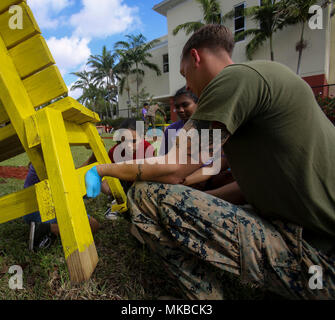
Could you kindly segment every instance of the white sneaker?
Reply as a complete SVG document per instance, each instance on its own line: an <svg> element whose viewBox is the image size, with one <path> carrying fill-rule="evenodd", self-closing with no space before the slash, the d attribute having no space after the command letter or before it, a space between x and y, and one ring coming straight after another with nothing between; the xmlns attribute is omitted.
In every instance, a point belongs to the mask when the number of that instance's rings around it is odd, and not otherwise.
<svg viewBox="0 0 335 320"><path fill-rule="evenodd" d="M114 220L118 219L120 215L119 214L119 213L115 211L116 212L111 211L111 207L110 209L109 207L105 213L105 218L108 220Z"/></svg>

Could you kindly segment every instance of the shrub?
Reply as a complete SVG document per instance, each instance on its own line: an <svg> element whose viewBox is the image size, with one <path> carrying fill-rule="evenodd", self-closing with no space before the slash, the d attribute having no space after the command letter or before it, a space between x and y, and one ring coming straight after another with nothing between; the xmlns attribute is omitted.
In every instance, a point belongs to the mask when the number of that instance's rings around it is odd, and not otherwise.
<svg viewBox="0 0 335 320"><path fill-rule="evenodd" d="M335 97L322 97L320 96L316 98L321 108L326 115L333 124L335 125Z"/></svg>

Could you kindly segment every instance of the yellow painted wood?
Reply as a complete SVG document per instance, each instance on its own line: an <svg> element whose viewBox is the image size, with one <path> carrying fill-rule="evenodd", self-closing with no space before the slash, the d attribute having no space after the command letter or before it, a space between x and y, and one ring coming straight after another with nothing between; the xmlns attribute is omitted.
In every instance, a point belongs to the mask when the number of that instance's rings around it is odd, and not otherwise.
<svg viewBox="0 0 335 320"><path fill-rule="evenodd" d="M0 5L0 13L5 12L3 11L8 11L9 7L13 5L19 4L19 3L24 1L25 2L27 1L25 0L1 0Z"/></svg>
<svg viewBox="0 0 335 320"><path fill-rule="evenodd" d="M0 34L7 48L11 48L20 43L34 35L41 33L41 32L31 11L29 7L25 3L21 3L20 5L22 9L23 15L23 28L14 30L10 29L9 25L9 21L12 15L7 11L3 12L0 16Z"/></svg>
<svg viewBox="0 0 335 320"><path fill-rule="evenodd" d="M67 93L68 91L67 87L57 67L58 66L53 65L23 80L23 83L31 100L32 104L36 107L40 106L54 99Z"/></svg>
<svg viewBox="0 0 335 320"><path fill-rule="evenodd" d="M26 215L34 212L38 210L38 206L35 195L35 186L32 186L21 191L4 196L0 198L0 224L22 217Z"/></svg>
<svg viewBox="0 0 335 320"><path fill-rule="evenodd" d="M50 187L55 205L57 220L60 231L65 257L68 261L73 254L89 252L88 256L84 255L85 259L77 259L74 265L68 263L68 266L71 279L75 281L83 281L88 279L80 279L80 275L86 277L92 273L95 267L96 249L92 250L94 242L87 215L78 180L74 179L76 173L68 140L61 112L49 108L45 108L36 113L36 117L42 144L42 148L46 167L48 174ZM89 271L87 266L91 266Z"/></svg>
<svg viewBox="0 0 335 320"><path fill-rule="evenodd" d="M90 123L86 123L82 125L89 139L91 148L97 160L100 164L104 164L111 163L111 161L107 153L103 142L94 124ZM123 189L119 179L114 178L110 177L106 177L108 184L113 195L115 199L119 205L126 204L127 200L127 197Z"/></svg>
<svg viewBox="0 0 335 320"><path fill-rule="evenodd" d="M15 130L11 124L7 125L7 126L0 128L0 161L4 161L11 158L12 157L20 154L25 152L25 151L15 131Z"/></svg>
<svg viewBox="0 0 335 320"><path fill-rule="evenodd" d="M33 149L29 149L26 138L24 120L25 119L35 114L35 110L12 61L1 37L0 38L0 98L4 108L16 132L36 171L41 181L46 179L47 177L41 152L38 148ZM7 150L0 150L12 155L15 150Z"/></svg>
<svg viewBox="0 0 335 320"><path fill-rule="evenodd" d="M17 135L16 134L15 130L11 124L8 125L4 127L0 127L0 142L6 140L11 137L15 135Z"/></svg>
<svg viewBox="0 0 335 320"><path fill-rule="evenodd" d="M2 103L0 99L0 124L3 124L9 121L9 116L7 114L7 112L6 112Z"/></svg>
<svg viewBox="0 0 335 320"><path fill-rule="evenodd" d="M24 78L37 72L51 65L56 64L49 49L44 39L41 35L37 35L19 44L10 50L9 49L9 53L21 78Z"/></svg>
<svg viewBox="0 0 335 320"><path fill-rule="evenodd" d="M50 185L48 180L45 180L35 185L36 197L40 214L42 222L45 222L54 219L56 216L55 206L51 192Z"/></svg>
<svg viewBox="0 0 335 320"><path fill-rule="evenodd" d="M81 192L81 196L83 197L86 195L86 191L85 178L86 172L95 166L99 164L98 162L97 162L90 165L76 169L76 171L80 188Z"/></svg>
<svg viewBox="0 0 335 320"><path fill-rule="evenodd" d="M98 114L90 110L82 105L76 100L71 97L66 97L48 106L49 108L53 108L62 112L64 120L72 121L78 124L82 124L88 122L92 122L96 123L101 121Z"/></svg>
<svg viewBox="0 0 335 320"><path fill-rule="evenodd" d="M89 146L89 143L87 135L79 125L75 123L67 121L64 121L64 123L66 130L68 140L70 145L74 145ZM25 120L25 125L27 141L29 148L32 148L41 145L41 137L38 128L37 124L36 115L33 115ZM0 137L1 139L1 134Z"/></svg>
<svg viewBox="0 0 335 320"><path fill-rule="evenodd" d="M41 144L41 141L40 136L38 130L36 119L36 114L33 115L25 119L24 119L26 138L29 149L37 146Z"/></svg>
<svg viewBox="0 0 335 320"><path fill-rule="evenodd" d="M67 121L64 122L66 130L66 131L70 145L89 145L89 141L87 136L85 132L83 130L81 126L73 122Z"/></svg>

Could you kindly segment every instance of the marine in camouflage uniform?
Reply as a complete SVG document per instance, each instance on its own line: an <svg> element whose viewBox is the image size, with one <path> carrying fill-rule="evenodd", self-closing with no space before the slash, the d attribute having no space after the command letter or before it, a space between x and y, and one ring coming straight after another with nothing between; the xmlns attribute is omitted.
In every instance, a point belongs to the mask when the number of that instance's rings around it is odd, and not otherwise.
<svg viewBox="0 0 335 320"><path fill-rule="evenodd" d="M208 25L193 34L184 47L181 62L181 73L186 79L188 88L200 97L197 110L183 128L188 132L210 129L209 150L220 159L222 147L236 181L232 194L228 194L226 186L215 191L217 197L177 184L202 166L204 162L194 164L191 145L182 143L179 135L176 143L187 147L187 161L184 165L180 162L173 166L161 164L111 164L98 166L94 182L87 192L88 196L99 184L102 176L112 176L120 179L163 182L168 184L138 182L127 192L132 221L145 241L159 254L170 272L178 279L190 298L223 299L225 294L222 288L221 273L230 273L239 276L243 282L254 284L290 298L313 299L335 299L335 259L334 255L335 233L335 172L333 164L335 156L335 128L322 112L309 85L286 67L278 63L267 61L254 61L242 64L234 64L231 59L233 47L233 35L222 25ZM322 270L322 289L313 289L315 275L308 273L313 265ZM233 204L232 195L242 195L250 207L242 207ZM213 140L218 129L221 133L221 143ZM203 148L206 139L202 139L196 144Z"/></svg>
<svg viewBox="0 0 335 320"><path fill-rule="evenodd" d="M184 289L185 294L191 299L224 299L225 294L220 274L228 272L240 277L243 283L253 284L291 299L335 299L335 251L327 256L310 246L302 237L302 228L289 222L278 221L268 221L259 217L250 207L237 206L205 193L180 185L138 182L129 190L128 195L132 223L135 225L143 239L161 258L168 270L177 278ZM322 268L323 289L311 289L309 285L312 274L309 274L309 268L315 264Z"/></svg>

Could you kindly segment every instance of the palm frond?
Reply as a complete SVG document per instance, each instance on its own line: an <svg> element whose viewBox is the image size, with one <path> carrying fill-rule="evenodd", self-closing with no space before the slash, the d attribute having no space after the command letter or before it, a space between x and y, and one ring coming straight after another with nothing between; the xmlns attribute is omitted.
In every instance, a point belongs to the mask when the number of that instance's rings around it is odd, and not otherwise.
<svg viewBox="0 0 335 320"><path fill-rule="evenodd" d="M179 25L173 30L173 35L176 35L180 30L184 30L186 34L187 35L188 35L193 32L194 32L199 29L205 25L201 22L186 22L186 23Z"/></svg>

